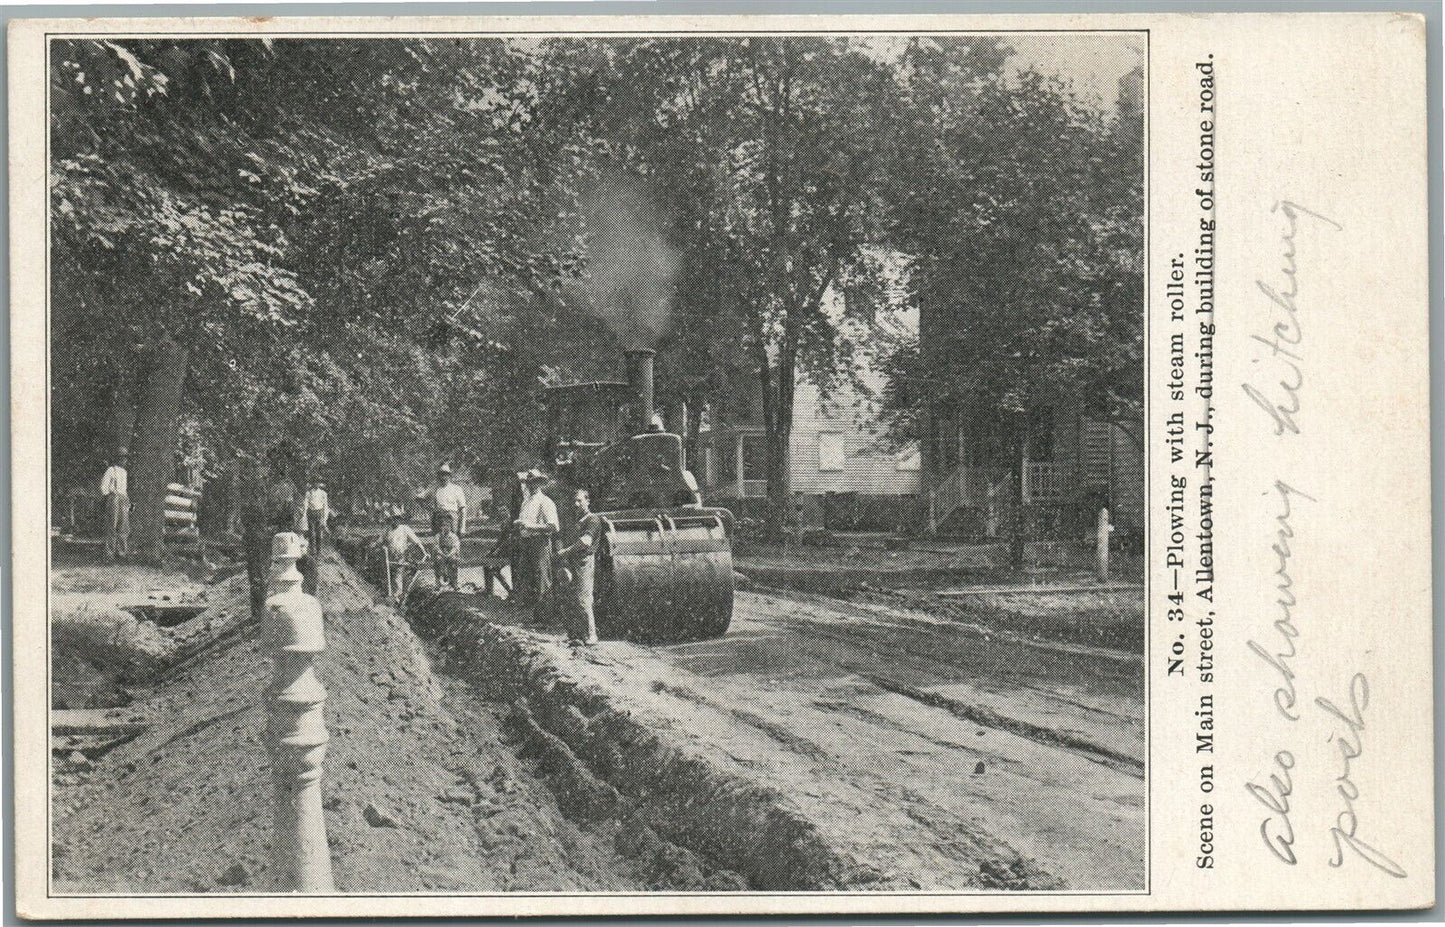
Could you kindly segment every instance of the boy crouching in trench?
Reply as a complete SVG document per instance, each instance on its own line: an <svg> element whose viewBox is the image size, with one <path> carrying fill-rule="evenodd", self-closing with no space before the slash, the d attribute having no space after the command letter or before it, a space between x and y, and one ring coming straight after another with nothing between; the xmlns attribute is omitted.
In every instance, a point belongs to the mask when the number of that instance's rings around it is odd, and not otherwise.
<svg viewBox="0 0 1445 927"><path fill-rule="evenodd" d="M436 539L433 561L436 590L440 591L448 587L454 590L460 590L458 581L461 551L460 538L454 530L450 518L442 518Z"/></svg>

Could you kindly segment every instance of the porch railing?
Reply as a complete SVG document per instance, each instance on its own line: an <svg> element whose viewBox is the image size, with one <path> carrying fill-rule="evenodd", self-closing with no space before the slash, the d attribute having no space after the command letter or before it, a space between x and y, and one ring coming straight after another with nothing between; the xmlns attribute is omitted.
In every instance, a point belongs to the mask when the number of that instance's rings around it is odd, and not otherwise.
<svg viewBox="0 0 1445 927"><path fill-rule="evenodd" d="M1025 502L1045 502L1058 500L1064 495L1063 474L1053 462L1026 461L1023 472L1023 498Z"/></svg>
<svg viewBox="0 0 1445 927"><path fill-rule="evenodd" d="M990 536L996 531L1001 511L1009 504L1012 474L983 468L960 466L948 472L929 492L929 514L930 530L934 531L959 509L965 506L978 507L982 511L987 532Z"/></svg>
<svg viewBox="0 0 1445 927"><path fill-rule="evenodd" d="M988 537L995 534L1004 512L1013 505L1013 472L998 469L960 466L946 473L928 493L930 531L935 531L957 510L965 506L979 508ZM1026 503L1057 502L1065 497L1065 474L1055 463L1048 461L1026 461L1023 471L1022 499Z"/></svg>

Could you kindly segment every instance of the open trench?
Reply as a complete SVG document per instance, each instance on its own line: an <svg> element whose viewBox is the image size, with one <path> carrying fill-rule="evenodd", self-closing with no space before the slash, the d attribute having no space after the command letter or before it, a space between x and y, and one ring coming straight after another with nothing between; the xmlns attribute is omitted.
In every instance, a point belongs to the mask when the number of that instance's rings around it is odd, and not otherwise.
<svg viewBox="0 0 1445 927"><path fill-rule="evenodd" d="M330 736L322 793L338 889L343 892L730 891L750 887L744 876L659 834L640 801L608 789L533 717L536 703L504 685L479 686L475 670L434 639L428 642L390 608L374 602L375 591L337 557L323 560L320 591L327 622L327 647L317 669L329 692L325 709ZM134 728L77 763L68 762L71 719L60 725L51 795L53 886L60 892L256 892L272 888L269 765L262 743L267 717L264 695L272 663L256 624L243 621L218 633L212 645L128 682L125 708L87 710L112 729L121 710ZM244 614L244 581L218 586L203 622L225 613Z"/></svg>
<svg viewBox="0 0 1445 927"><path fill-rule="evenodd" d="M690 890L815 890L876 886L879 875L831 850L811 825L789 809L782 794L738 776L616 706L606 692L566 675L555 661L534 648L526 633L487 620L486 614L461 595L420 596L408 613L413 626L425 639L448 689L465 685L502 710L507 737L531 770L550 787L564 813L584 826L615 828L619 851L638 858L675 888Z"/></svg>
<svg viewBox="0 0 1445 927"><path fill-rule="evenodd" d="M405 617L377 600L377 590L336 556L321 564L328 648L317 668L327 688L326 815L340 891L557 891L920 890L971 891L1132 887L1140 883L1143 838L1142 717L1138 655L1106 644L1137 619L1126 607L1044 616L1029 626L976 611L959 616L883 601L755 591L739 594L732 628L723 638L651 648L611 639L594 648L569 648L557 630L496 598L418 589ZM165 670L97 724L136 723L115 744L56 775L55 876L61 888L249 892L269 885L267 764L261 744L270 661L255 625L224 618L245 615L243 577L219 587L203 614L166 632ZM151 653L143 634L123 654Z"/></svg>
<svg viewBox="0 0 1445 927"><path fill-rule="evenodd" d="M568 674L565 662L537 647L533 633L492 619L472 595L416 591L408 604L407 619L424 643L445 691L460 700L480 695L502 718L505 735L532 772L549 786L563 812L584 827L615 830L617 850L641 862L651 877L671 888L698 891L765 890L816 890L879 886L880 874L832 850L809 823L791 810L782 794L743 778L615 704L609 691ZM508 607L492 601L488 608Z"/></svg>
<svg viewBox="0 0 1445 927"><path fill-rule="evenodd" d="M579 890L638 888L655 891L731 891L749 887L739 874L717 866L662 836L618 794L588 772L567 747L535 721L525 699L501 700L490 687L480 687L432 663L446 710L458 722L457 741L451 757L466 787L450 800L470 803L469 789L494 785L500 765L473 762L470 756L484 740L491 740L497 751L511 753L516 761L514 781L533 784L531 794L495 794L493 809L515 801L537 804L536 787L546 788L556 813L565 818L573 838L586 843L590 858L570 875ZM513 868L508 890L526 890L538 887ZM435 657L437 650L434 642L426 647Z"/></svg>
<svg viewBox="0 0 1445 927"><path fill-rule="evenodd" d="M806 594L741 593L732 629L722 639L652 647L611 640L596 648L569 648L556 632L496 598L453 593L419 595L408 619L430 646L438 669L506 709L510 729L570 813L633 822L700 860L707 871L736 873L746 888L770 890L1026 890L1137 886L1142 880L1143 807L1142 722L1138 655L1069 642L1040 626L1038 639L928 613ZM1088 621L1127 624L1137 619L1126 609L1091 614Z"/></svg>

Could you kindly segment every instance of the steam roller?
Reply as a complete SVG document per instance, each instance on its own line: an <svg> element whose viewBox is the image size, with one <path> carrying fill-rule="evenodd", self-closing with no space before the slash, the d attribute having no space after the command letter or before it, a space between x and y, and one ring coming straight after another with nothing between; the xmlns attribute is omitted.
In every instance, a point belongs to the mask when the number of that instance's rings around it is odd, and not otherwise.
<svg viewBox="0 0 1445 927"><path fill-rule="evenodd" d="M695 476L686 469L681 436L664 430L653 408L653 350L627 351L628 382L595 382L548 388L544 397L548 415L548 448L559 478L554 488L560 512L569 512L571 489L586 488L603 526L595 573L594 608L600 636L648 642L681 642L722 636L731 622L734 589L732 557L733 517L729 509L704 506Z"/></svg>

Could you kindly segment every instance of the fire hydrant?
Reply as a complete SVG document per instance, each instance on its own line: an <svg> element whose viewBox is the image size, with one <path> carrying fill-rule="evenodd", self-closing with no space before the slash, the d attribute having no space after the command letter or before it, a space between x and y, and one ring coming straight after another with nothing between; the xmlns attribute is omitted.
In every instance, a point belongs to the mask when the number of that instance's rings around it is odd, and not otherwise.
<svg viewBox="0 0 1445 927"><path fill-rule="evenodd" d="M279 890L302 892L332 892L334 885L320 789L323 762L329 737L322 712L327 693L314 672L313 660L325 648L322 607L317 599L301 590L302 576L295 563L306 554L306 542L300 535L285 531L274 536L265 615L265 637L274 655L274 676L268 691L269 720L266 745L273 765L274 811L273 861Z"/></svg>

